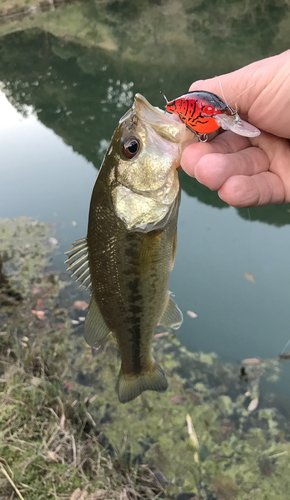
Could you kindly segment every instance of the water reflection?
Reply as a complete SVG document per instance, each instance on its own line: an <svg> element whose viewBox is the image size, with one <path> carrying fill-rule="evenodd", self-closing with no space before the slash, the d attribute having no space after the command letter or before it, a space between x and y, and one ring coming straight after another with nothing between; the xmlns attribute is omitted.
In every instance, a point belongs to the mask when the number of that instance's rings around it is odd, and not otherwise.
<svg viewBox="0 0 290 500"><path fill-rule="evenodd" d="M154 104L163 106L162 98L158 95L161 85L170 97L185 90L199 69L196 59L193 66L185 66L181 74L177 71L173 71L167 60L157 72L155 56L146 62L146 66L131 60L124 65L124 60L113 57L111 53L99 48L90 48L74 43L65 41L65 37L56 37L44 32L32 30L8 35L0 40L1 60L1 78L4 83L5 92L12 104L25 116L28 108L33 109L39 120L46 126L51 129L76 151L98 168L118 119L130 106L135 90L143 93ZM218 195L184 175L181 175L181 187L191 196L195 197L203 203L219 208L227 208L226 204L219 199ZM279 226L290 223L289 213L286 205L251 209L251 219ZM218 58L220 65L219 71L232 69L231 65L223 63L224 50ZM208 65L213 72L217 59L212 54ZM248 212L238 210L239 216L249 218ZM178 44L175 45L174 54L178 54ZM117 29L114 36L122 36ZM198 34L202 28L198 25ZM203 72L198 75L206 76Z"/></svg>

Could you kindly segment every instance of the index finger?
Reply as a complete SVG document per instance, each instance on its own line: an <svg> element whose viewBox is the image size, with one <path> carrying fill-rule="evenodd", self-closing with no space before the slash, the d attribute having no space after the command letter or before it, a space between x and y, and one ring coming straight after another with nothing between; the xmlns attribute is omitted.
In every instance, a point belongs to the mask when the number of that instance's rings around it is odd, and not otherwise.
<svg viewBox="0 0 290 500"><path fill-rule="evenodd" d="M208 154L216 153L225 154L234 153L242 150L248 148L251 144L248 138L237 135L230 131L226 131L218 135L210 142L200 142L191 144L185 148L182 155L181 162L181 166L187 174L193 177L195 176L195 166L202 157Z"/></svg>

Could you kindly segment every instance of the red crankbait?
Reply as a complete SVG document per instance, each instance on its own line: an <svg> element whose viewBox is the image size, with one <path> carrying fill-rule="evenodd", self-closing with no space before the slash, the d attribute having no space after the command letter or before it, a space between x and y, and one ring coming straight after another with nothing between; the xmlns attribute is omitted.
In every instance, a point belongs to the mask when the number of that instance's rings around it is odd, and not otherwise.
<svg viewBox="0 0 290 500"><path fill-rule="evenodd" d="M254 137L260 134L260 131L255 127L241 119L236 111L234 110L218 96L210 92L204 91L193 91L186 94L169 102L163 94L166 101L166 111L178 115L181 120L186 124L188 128L194 132L200 141L207 141L208 134L216 130L221 127L225 130L231 130L236 133L248 137Z"/></svg>

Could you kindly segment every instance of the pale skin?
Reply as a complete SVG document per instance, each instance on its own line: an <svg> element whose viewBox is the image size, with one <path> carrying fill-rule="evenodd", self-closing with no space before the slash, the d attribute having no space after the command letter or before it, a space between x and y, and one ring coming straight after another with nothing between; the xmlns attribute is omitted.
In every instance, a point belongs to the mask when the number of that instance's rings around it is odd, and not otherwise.
<svg viewBox="0 0 290 500"><path fill-rule="evenodd" d="M217 190L219 197L230 205L237 207L247 207L270 204L289 203L290 199L290 50L279 55L255 62L234 72L210 79L197 81L191 85L190 90L204 90L212 92L223 98L228 104L237 109L240 116L261 130L261 135L250 139L237 135L230 131L225 131L219 134L210 142L192 144L184 150L181 161L181 165L184 171L212 190ZM224 95L221 94L221 86Z"/></svg>

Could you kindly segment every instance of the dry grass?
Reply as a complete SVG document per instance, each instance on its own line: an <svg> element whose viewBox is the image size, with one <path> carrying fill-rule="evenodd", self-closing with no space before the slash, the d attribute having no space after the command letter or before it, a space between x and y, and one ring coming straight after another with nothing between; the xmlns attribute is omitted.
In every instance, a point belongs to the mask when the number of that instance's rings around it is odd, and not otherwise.
<svg viewBox="0 0 290 500"><path fill-rule="evenodd" d="M38 500L50 498L62 500L103 500L116 499L129 500L161 498L163 490L148 466L133 467L124 463L114 450L106 451L100 443L102 438L81 397L73 399L71 395L64 393L56 376L44 375L46 362L35 351L35 358L31 353L29 367L21 366L7 342L1 346L0 371L0 500L7 500L19 498L23 500ZM36 365L40 370L38 376L34 375Z"/></svg>
<svg viewBox="0 0 290 500"><path fill-rule="evenodd" d="M59 292L66 286L59 277L45 272L52 248L48 244L48 226L23 218L10 221L0 221L1 258L0 307L0 500L107 500L112 499L128 500L164 498L163 490L148 465L134 466L116 452L99 429L101 424L95 422L89 412L88 401L81 388L69 390L64 377L73 356L67 334L71 328L68 311L57 307ZM38 298L46 309L45 319L41 320L33 314ZM63 317L66 322L60 330L57 325ZM19 297L12 304L6 298ZM20 294L13 294L16 289Z"/></svg>

